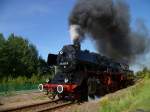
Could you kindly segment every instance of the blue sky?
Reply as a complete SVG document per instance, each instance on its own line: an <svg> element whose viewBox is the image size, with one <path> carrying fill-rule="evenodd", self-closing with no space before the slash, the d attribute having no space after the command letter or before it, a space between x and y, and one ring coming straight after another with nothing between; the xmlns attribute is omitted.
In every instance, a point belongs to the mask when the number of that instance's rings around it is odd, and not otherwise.
<svg viewBox="0 0 150 112"><path fill-rule="evenodd" d="M12 33L16 34L14 35L19 35L24 37L31 41L36 46L38 50L40 55L45 59L46 59L49 52L53 53L57 53L61 49L64 44L69 44L71 43L69 35L68 18L69 15L76 1L77 0L0 0L0 32L4 34L5 38L6 37ZM150 29L150 0L126 0L129 5L131 12L131 25L134 29L134 25L137 18L139 18L143 19L148 28ZM89 40L85 40L82 44L82 49L88 49L92 51L96 51L94 48L94 44Z"/></svg>

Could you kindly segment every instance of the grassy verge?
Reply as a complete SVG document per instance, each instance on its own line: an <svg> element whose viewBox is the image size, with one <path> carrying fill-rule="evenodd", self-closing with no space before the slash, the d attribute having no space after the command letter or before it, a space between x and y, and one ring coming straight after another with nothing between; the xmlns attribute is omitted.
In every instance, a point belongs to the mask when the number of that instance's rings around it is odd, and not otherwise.
<svg viewBox="0 0 150 112"><path fill-rule="evenodd" d="M144 79L135 85L126 89L120 91L116 93L108 95L104 97L100 100L100 108L99 112L136 112L136 110L141 110L150 111L150 78L146 77Z"/></svg>
<svg viewBox="0 0 150 112"><path fill-rule="evenodd" d="M15 79L10 77L6 79L2 79L0 83L0 95L3 96L11 95L15 93L15 91L28 90L37 89L39 84L40 83L41 83L45 82L46 78L46 76L41 77L33 75L31 78L21 77L15 78Z"/></svg>

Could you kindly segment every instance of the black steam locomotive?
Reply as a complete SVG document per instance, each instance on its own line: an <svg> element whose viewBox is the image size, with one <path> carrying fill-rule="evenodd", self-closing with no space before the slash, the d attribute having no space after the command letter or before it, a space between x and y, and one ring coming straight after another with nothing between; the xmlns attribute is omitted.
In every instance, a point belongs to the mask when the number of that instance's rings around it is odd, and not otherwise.
<svg viewBox="0 0 150 112"><path fill-rule="evenodd" d="M54 66L55 68L55 74L52 80L46 83L38 85L41 91L46 91L50 98L54 99L56 95L57 96L61 99L78 100L87 101L89 97L93 98L96 96L101 96L110 92L113 92L122 88L124 88L133 83L133 72L129 70L129 66L126 64L117 62L113 60L101 55L96 53L92 53L87 50L84 50L84 51L80 49L80 43L75 41L73 45L67 45L62 48L58 55L50 54L48 56L48 62L49 66Z"/></svg>

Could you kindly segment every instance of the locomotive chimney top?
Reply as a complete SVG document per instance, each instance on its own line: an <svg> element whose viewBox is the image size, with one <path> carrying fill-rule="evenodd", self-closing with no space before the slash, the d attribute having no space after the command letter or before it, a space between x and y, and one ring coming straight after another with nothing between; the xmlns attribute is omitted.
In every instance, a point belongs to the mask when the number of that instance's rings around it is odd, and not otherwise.
<svg viewBox="0 0 150 112"><path fill-rule="evenodd" d="M77 39L73 41L73 45L75 46L77 50L80 50L81 48L80 41Z"/></svg>

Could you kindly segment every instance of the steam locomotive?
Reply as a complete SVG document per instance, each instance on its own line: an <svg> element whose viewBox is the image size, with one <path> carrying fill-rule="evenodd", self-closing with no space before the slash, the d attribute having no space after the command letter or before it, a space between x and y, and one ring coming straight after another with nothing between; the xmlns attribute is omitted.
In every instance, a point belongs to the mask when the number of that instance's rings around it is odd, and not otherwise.
<svg viewBox="0 0 150 112"><path fill-rule="evenodd" d="M90 52L87 50L81 50L80 45L81 44L77 41L73 43L75 44L69 45L65 45L59 53L58 55L53 54L49 54L48 56L48 60L47 61L48 65L55 68L55 74L53 78L47 82L39 85L40 90L42 91L46 91L46 92L49 97L49 98L53 99L57 96L59 99L76 100L83 101L87 101L89 97L93 98L96 96L101 96L106 94L126 87L129 85L133 84L133 72L130 70L128 65L123 63L117 62L112 59L106 57L99 54Z"/></svg>

